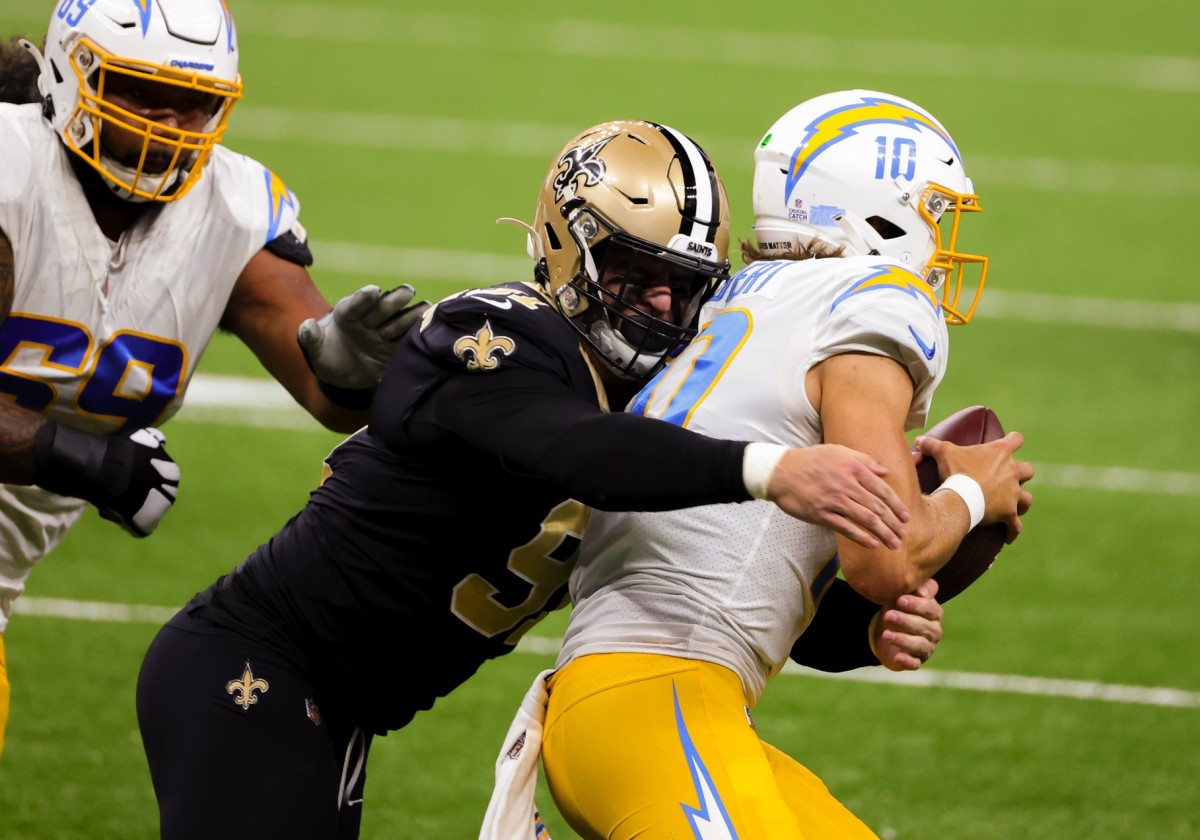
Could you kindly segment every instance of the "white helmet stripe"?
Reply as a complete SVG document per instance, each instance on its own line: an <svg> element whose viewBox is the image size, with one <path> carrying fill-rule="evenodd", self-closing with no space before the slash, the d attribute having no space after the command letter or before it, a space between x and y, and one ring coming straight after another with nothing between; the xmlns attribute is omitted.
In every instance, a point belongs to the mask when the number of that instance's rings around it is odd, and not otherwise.
<svg viewBox="0 0 1200 840"><path fill-rule="evenodd" d="M680 233L700 241L713 242L721 219L719 199L715 185L716 176L711 163L701 148L685 135L665 125L655 124L674 147L681 163L685 186L685 205L682 212L683 220L680 227Z"/></svg>

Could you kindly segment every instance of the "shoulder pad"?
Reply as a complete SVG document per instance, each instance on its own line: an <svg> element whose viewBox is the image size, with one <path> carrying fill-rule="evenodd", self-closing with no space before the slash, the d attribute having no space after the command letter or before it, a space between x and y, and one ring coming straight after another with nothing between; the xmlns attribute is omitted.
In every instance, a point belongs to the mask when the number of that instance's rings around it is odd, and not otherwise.
<svg viewBox="0 0 1200 840"><path fill-rule="evenodd" d="M933 391L945 373L949 349L948 335L942 308L936 294L919 276L898 264L885 262L870 266L846 279L833 302L828 320L819 332L813 349L815 362L846 351L888 356L906 368L914 385L914 397L908 421L908 428L922 427Z"/></svg>
<svg viewBox="0 0 1200 840"><path fill-rule="evenodd" d="M302 243L308 238L299 224L300 203L298 198L274 172L251 158L231 151L222 146L216 146L205 170L205 177L214 177L214 186L239 225L251 232L262 248L291 231Z"/></svg>
<svg viewBox="0 0 1200 840"><path fill-rule="evenodd" d="M443 367L473 373L488 373L514 366L562 372L566 354L579 354L579 344L575 333L565 319L535 287L522 283L511 283L497 286L464 291L438 302L425 314L415 341L417 348Z"/></svg>

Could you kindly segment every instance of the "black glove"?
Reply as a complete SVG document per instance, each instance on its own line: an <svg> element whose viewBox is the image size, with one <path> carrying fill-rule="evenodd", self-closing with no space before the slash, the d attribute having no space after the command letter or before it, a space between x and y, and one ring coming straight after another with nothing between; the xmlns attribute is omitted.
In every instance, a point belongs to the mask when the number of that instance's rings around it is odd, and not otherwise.
<svg viewBox="0 0 1200 840"><path fill-rule="evenodd" d="M32 483L52 492L85 500L97 507L102 517L116 523L137 538L150 535L175 501L181 470L166 451L164 434L154 428L142 428L129 435L97 435L48 421L36 434L34 449L37 468Z"/></svg>

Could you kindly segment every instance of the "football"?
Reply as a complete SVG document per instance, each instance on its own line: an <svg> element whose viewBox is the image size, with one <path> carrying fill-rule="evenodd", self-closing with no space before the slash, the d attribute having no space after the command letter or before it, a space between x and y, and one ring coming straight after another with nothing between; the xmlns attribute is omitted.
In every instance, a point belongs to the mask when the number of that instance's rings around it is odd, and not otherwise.
<svg viewBox="0 0 1200 840"><path fill-rule="evenodd" d="M942 604L958 595L990 568L1005 544L1006 528L1002 523L977 526L966 535L953 555L933 577L940 585L935 599ZM1005 432L996 414L986 406L976 405L957 411L920 434L924 437L932 437L963 446L984 443L1003 437ZM916 466L922 493L929 494L941 485L936 461L926 457Z"/></svg>

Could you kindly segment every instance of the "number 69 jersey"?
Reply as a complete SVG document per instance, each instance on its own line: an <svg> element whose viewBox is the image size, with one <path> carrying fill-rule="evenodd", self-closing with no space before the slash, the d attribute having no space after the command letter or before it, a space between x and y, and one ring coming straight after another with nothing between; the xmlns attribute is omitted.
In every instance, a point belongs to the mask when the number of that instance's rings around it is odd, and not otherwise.
<svg viewBox="0 0 1200 840"><path fill-rule="evenodd" d="M149 209L115 244L99 228L61 140L42 116L40 105L0 105L0 228L11 243L16 267L11 314L0 325L0 396L61 423L101 434L127 432L164 422L178 410L197 362L219 324L234 285L248 261L272 239L297 225L298 201L263 165L218 146L194 189L177 202ZM29 567L52 548L81 513L86 504L33 487L0 484L0 607L20 591Z"/></svg>
<svg viewBox="0 0 1200 840"><path fill-rule="evenodd" d="M580 655L604 652L664 652L719 662L739 674L749 696L755 698L786 660L792 645L811 619L815 603L837 571L834 532L787 517L768 501L712 506L658 514L593 512L570 585L575 609L558 664ZM934 390L946 371L948 337L942 309L932 290L920 277L892 260L878 256L753 263L726 282L701 312L701 332L679 356L640 392L628 409L712 436L804 446L823 442L821 419L807 398L804 384L807 371L830 356L851 352L888 356L906 368L915 387L906 423L910 429L924 425ZM618 597L592 597L615 591Z"/></svg>

